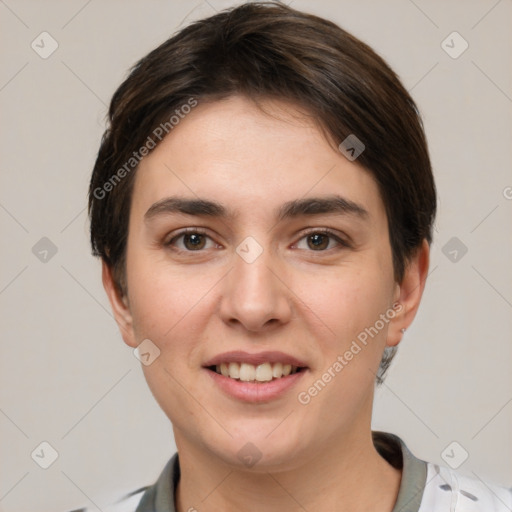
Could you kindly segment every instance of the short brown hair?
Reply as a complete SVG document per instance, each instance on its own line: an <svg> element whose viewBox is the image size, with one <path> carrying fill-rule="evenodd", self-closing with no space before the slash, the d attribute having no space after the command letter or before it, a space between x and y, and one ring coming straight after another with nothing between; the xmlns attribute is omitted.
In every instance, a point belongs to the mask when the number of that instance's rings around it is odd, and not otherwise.
<svg viewBox="0 0 512 512"><path fill-rule="evenodd" d="M337 144L354 134L365 146L357 160L376 180L386 209L395 280L401 282L408 261L425 239L431 244L436 207L436 191L422 122L415 103L394 72L370 47L330 21L291 8L279 3L257 2L244 4L192 23L152 51L133 66L128 77L114 93L109 110L109 125L103 136L89 187L89 211L93 254L102 258L111 268L119 290L126 294L125 255L133 181L140 155L138 151L145 146L151 149L162 139L151 137L157 127L172 127L171 117L193 101L212 101L240 93L256 101L271 98L291 101L310 113L329 138ZM377 378L379 384L397 348L386 348Z"/></svg>

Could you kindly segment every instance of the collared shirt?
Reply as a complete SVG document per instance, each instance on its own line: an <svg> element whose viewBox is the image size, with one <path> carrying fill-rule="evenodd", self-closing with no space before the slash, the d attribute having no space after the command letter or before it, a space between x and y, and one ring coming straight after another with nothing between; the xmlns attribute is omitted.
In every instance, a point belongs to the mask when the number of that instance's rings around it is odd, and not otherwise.
<svg viewBox="0 0 512 512"><path fill-rule="evenodd" d="M372 431L373 441L378 453L394 467L403 471L398 496L392 512L512 512L512 488L507 488L463 475L447 467L424 461L415 457L400 438L393 434L377 431ZM108 508L103 508L104 512L176 512L175 503L175 492L180 476L179 456L176 452L167 463L157 481L152 485L135 491ZM87 512L86 508L73 512ZM188 510L195 511L194 506Z"/></svg>

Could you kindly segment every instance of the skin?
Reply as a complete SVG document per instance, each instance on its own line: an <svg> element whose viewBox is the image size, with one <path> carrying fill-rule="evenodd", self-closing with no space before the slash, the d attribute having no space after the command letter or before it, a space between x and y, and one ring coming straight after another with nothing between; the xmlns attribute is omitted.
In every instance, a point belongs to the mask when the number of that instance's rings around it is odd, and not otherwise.
<svg viewBox="0 0 512 512"><path fill-rule="evenodd" d="M127 245L127 295L121 296L114 285L110 268L103 264L103 282L125 343L134 348L147 338L160 348L160 356L143 369L152 393L172 423L182 471L176 498L177 510L274 511L283 510L392 511L402 474L386 462L374 448L371 437L371 418L375 377L385 346L396 346L415 315L422 296L429 263L429 248L426 240L410 261L402 283L395 282L385 209L375 180L356 161L350 162L325 139L318 127L292 105L281 101L265 101L265 113L245 97L235 96L222 101L199 104L139 166L134 185ZM309 369L298 385L278 399L263 403L244 403L222 393L201 366L214 355L233 350L252 352L277 349L305 361ZM285 202L306 197L323 197L335 193L356 203L369 212L366 220L355 215L325 214L277 221L274 211ZM296 396L317 381L366 327L371 326L398 301L403 309L306 405L299 403ZM216 200L235 212L234 218L224 219L166 213L145 220L144 215L153 204L171 195ZM246 263L235 250L248 235L254 238L264 251L253 263ZM319 250L304 233L307 228L331 229L350 245L344 246L328 236ZM252 468L245 467L236 454L249 441L263 454ZM182 236L166 245L182 228L205 228L200 251Z"/></svg>

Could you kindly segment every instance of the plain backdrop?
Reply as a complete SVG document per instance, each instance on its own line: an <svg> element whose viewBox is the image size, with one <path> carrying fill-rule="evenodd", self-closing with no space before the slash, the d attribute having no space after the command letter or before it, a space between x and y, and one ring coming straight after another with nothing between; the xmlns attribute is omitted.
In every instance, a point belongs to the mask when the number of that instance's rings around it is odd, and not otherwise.
<svg viewBox="0 0 512 512"><path fill-rule="evenodd" d="M187 23L234 4L219 0L189 1L79 0L55 1L0 0L2 66L0 71L1 143L0 221L2 246L0 272L1 344L0 429L0 510L7 512L65 511L84 506L97 510L129 491L154 482L175 448L170 423L154 400L144 380L139 362L120 337L101 284L99 262L90 255L86 201L88 182L105 123L107 104L132 64ZM512 486L512 264L512 154L512 76L510 64L512 45L512 3L508 0L295 1L291 5L333 20L372 46L394 68L418 104L424 119L439 195L439 209L429 277L420 312L406 335L384 385L377 391L373 427L400 435L417 457L446 465L446 454L460 462L467 455L458 470L477 478ZM47 470L39 464L53 452L41 442L48 442L59 456Z"/></svg>

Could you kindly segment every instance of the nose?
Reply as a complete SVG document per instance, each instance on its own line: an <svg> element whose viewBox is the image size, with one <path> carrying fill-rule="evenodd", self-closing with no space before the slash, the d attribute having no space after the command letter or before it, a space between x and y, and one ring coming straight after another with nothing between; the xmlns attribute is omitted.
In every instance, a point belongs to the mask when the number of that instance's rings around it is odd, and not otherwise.
<svg viewBox="0 0 512 512"><path fill-rule="evenodd" d="M292 315L291 294L285 283L284 275L280 275L279 266L271 261L273 257L265 249L255 261L249 262L245 260L237 254L234 255L234 267L223 282L222 295L220 301L219 313L225 323L254 332L266 331L288 323Z"/></svg>

